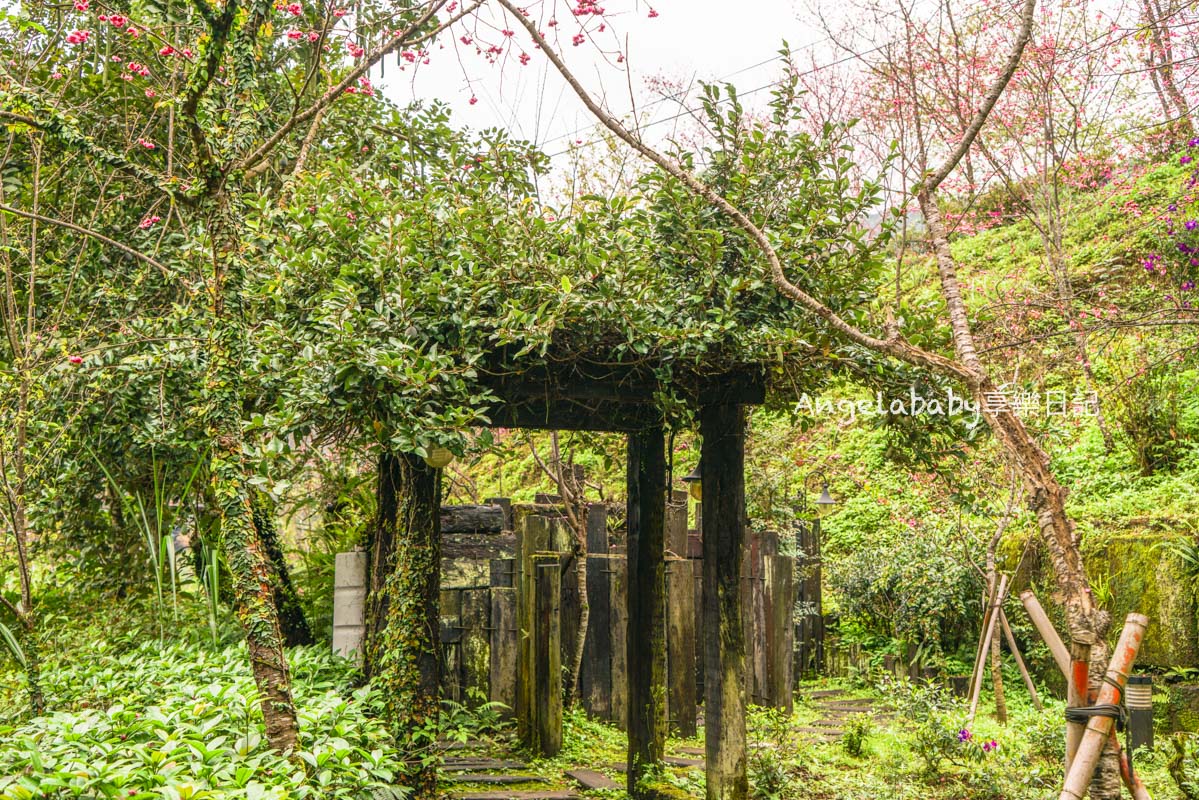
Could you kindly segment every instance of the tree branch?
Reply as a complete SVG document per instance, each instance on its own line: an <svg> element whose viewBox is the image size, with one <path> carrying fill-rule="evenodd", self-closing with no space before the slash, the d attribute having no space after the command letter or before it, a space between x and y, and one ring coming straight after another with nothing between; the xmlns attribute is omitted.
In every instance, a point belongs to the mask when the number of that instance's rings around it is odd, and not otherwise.
<svg viewBox="0 0 1199 800"><path fill-rule="evenodd" d="M154 267L167 277L171 277L172 271L160 262L149 256L95 231L70 222L19 209L0 203L0 210L18 216L62 227L95 239L105 244L121 251Z"/></svg>

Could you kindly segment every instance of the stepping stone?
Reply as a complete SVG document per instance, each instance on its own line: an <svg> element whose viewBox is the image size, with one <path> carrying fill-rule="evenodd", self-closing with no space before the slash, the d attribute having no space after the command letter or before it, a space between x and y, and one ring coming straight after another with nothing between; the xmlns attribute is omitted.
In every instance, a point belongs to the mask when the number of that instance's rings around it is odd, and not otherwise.
<svg viewBox="0 0 1199 800"><path fill-rule="evenodd" d="M671 766L687 768L703 767L705 763L703 759L693 759L667 756L662 759L664 763Z"/></svg>
<svg viewBox="0 0 1199 800"><path fill-rule="evenodd" d="M846 721L844 720L821 719L823 720L817 720L810 723L811 726L827 728L838 728Z"/></svg>
<svg viewBox="0 0 1199 800"><path fill-rule="evenodd" d="M839 705L868 706L873 705L874 700L867 698L847 698L843 699L836 699L824 701L817 704L822 706Z"/></svg>
<svg viewBox="0 0 1199 800"><path fill-rule="evenodd" d="M449 774L444 778L447 782L487 784L494 785L512 785L528 783L547 783L548 779L538 776L516 775L506 775L487 773L468 773Z"/></svg>
<svg viewBox="0 0 1199 800"><path fill-rule="evenodd" d="M830 689L828 690L816 690L803 693L803 697L816 698L838 697L845 694L845 690L837 689Z"/></svg>
<svg viewBox="0 0 1199 800"><path fill-rule="evenodd" d="M706 756L706 750L701 747L681 746L674 748L675 752L686 755L701 756Z"/></svg>
<svg viewBox="0 0 1199 800"><path fill-rule="evenodd" d="M807 727L797 727L795 730L802 733L806 733L831 738L838 738L843 735L844 731L842 729L822 727L821 728Z"/></svg>
<svg viewBox="0 0 1199 800"><path fill-rule="evenodd" d="M848 705L826 705L819 708L823 711L836 712L855 713L859 714L868 713L872 710L868 707Z"/></svg>
<svg viewBox="0 0 1199 800"><path fill-rule="evenodd" d="M556 791L526 792L514 791L495 791L497 792L461 793L449 796L455 800L581 800L581 796L572 792Z"/></svg>
<svg viewBox="0 0 1199 800"><path fill-rule="evenodd" d="M481 748L485 746L483 742L476 740L469 740L465 742L457 741L439 741L436 746L443 751L458 750L463 750Z"/></svg>
<svg viewBox="0 0 1199 800"><path fill-rule="evenodd" d="M580 768L566 771L565 776L577 782L586 790L609 789L621 789L623 786L602 773L592 770Z"/></svg>
<svg viewBox="0 0 1199 800"><path fill-rule="evenodd" d="M503 760L491 758L479 757L477 758L446 758L441 767L442 771L459 772L482 772L489 771L522 770L528 769L527 765L517 761Z"/></svg>

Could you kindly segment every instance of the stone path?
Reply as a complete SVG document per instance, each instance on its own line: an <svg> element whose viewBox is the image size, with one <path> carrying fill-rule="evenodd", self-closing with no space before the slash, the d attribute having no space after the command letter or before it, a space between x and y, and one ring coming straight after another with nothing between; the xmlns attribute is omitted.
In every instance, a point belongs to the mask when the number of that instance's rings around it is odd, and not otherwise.
<svg viewBox="0 0 1199 800"><path fill-rule="evenodd" d="M830 689L807 692L806 697L814 700L814 706L821 714L821 718L796 729L801 733L811 737L831 742L839 741L843 737L845 724L856 716L867 715L874 719L880 719L885 716L877 713L873 707L874 701L869 698L845 698L846 691L839 689Z"/></svg>

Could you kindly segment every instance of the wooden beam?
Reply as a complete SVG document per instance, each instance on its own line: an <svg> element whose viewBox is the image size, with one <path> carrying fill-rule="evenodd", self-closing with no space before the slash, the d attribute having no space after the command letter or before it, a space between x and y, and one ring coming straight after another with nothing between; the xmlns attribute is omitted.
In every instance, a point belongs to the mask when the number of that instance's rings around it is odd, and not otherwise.
<svg viewBox="0 0 1199 800"><path fill-rule="evenodd" d="M606 401L597 401L587 404L567 400L547 401L527 398L519 401L504 402L491 408L487 413L490 427L521 428L547 430L571 430L627 433L643 429L661 414L654 406Z"/></svg>
<svg viewBox="0 0 1199 800"><path fill-rule="evenodd" d="M660 424L628 436L627 480L628 486L627 530L628 588L626 595L628 613L627 656L628 686L628 750L627 763L628 793L635 799L647 796L637 785L647 771L664 758L666 733L665 562L666 464L664 431Z"/></svg>
<svg viewBox="0 0 1199 800"><path fill-rule="evenodd" d="M707 404L700 408L703 509L702 517L705 696L706 791L707 800L745 800L748 794L744 684L746 669L740 586L742 555L745 544L744 446L745 416L741 405Z"/></svg>

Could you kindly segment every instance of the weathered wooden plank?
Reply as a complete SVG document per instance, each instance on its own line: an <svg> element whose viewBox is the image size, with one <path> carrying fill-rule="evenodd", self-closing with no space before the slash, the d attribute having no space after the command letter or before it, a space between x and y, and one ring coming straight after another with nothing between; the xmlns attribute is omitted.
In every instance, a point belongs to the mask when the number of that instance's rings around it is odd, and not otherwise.
<svg viewBox="0 0 1199 800"><path fill-rule="evenodd" d="M628 729L628 792L635 798L639 797L638 782L664 755L666 735L666 696L665 590L666 476L665 439L662 426L658 424L629 434L627 465L627 538L628 590L626 594L629 626L626 643L627 653L629 722Z"/></svg>
<svg viewBox="0 0 1199 800"><path fill-rule="evenodd" d="M668 616L667 642L668 678L668 710L672 727L679 737L688 738L697 733L697 701L695 671L696 657L694 579L692 564L687 560L674 560L667 564L667 594Z"/></svg>
<svg viewBox="0 0 1199 800"><path fill-rule="evenodd" d="M740 582L745 535L744 454L744 411L741 406L708 404L699 409L702 448L704 508L701 521L704 547L704 592L706 793L709 800L741 800L748 796L745 710L745 644Z"/></svg>
<svg viewBox="0 0 1199 800"><path fill-rule="evenodd" d="M589 557L587 567L589 621L581 677L581 692L584 709L590 714L602 720L611 720L611 683L612 679L611 662L612 641L611 637L609 561L606 557L608 553L607 512L605 505L596 503L589 506L587 519L588 553L601 557Z"/></svg>
<svg viewBox="0 0 1199 800"><path fill-rule="evenodd" d="M603 774L593 770L580 768L566 771L564 775L580 784L586 790L600 790L621 789L620 784Z"/></svg>
<svg viewBox="0 0 1199 800"><path fill-rule="evenodd" d="M463 700L472 705L478 705L487 700L490 677L490 636L488 631L490 619L490 589L469 589L462 592L461 609L462 638L460 647L462 671L462 681L461 688Z"/></svg>
<svg viewBox="0 0 1199 800"><path fill-rule="evenodd" d="M550 536L550 520L545 516L530 512L529 506L513 509L517 520L517 554L516 567L518 626L518 656L516 710L518 737L525 742L530 742L533 734L531 729L533 695L535 686L532 641L534 626L534 611L535 579L533 565L533 554L549 550Z"/></svg>
<svg viewBox="0 0 1199 800"><path fill-rule="evenodd" d="M535 614L533 636L534 659L533 718L531 749L544 757L554 757L562 748L562 682L559 615L561 591L560 557L557 553L533 555L533 566L535 573Z"/></svg>
<svg viewBox="0 0 1199 800"><path fill-rule="evenodd" d="M441 692L443 697L458 702L462 701L461 646L462 633L461 612L462 589L443 589L439 591L440 601L440 637L442 656Z"/></svg>
<svg viewBox="0 0 1199 800"><path fill-rule="evenodd" d="M611 721L622 730L627 730L628 717L627 626L627 607L626 603L627 583L627 559L623 557L609 558L611 665Z"/></svg>
<svg viewBox="0 0 1199 800"><path fill-rule="evenodd" d="M449 796L455 800L581 800L581 796L575 793L562 791L513 791L494 791L455 793Z"/></svg>
<svg viewBox="0 0 1199 800"><path fill-rule="evenodd" d="M440 511L441 534L480 533L498 533L504 529L505 517L504 509L500 506L486 505L456 505L452 506L441 506Z"/></svg>
<svg viewBox="0 0 1199 800"><path fill-rule="evenodd" d="M493 587L490 591L491 610L490 623L491 631L490 650L489 696L491 701L503 704L505 708L500 714L509 719L515 712L517 687L516 677L518 665L518 629L516 615L516 589L507 587Z"/></svg>
<svg viewBox="0 0 1199 800"><path fill-rule="evenodd" d="M497 774L482 772L462 772L448 775L442 779L448 782L459 783L471 783L487 785L508 785L541 784L547 783L550 781L542 776Z"/></svg>
<svg viewBox="0 0 1199 800"><path fill-rule="evenodd" d="M516 574L516 558L497 558L489 560L489 583L490 587L511 588L515 587Z"/></svg>
<svg viewBox="0 0 1199 800"><path fill-rule="evenodd" d="M504 514L504 530L510 531L514 530L514 520L512 510L512 503L510 498L502 497L485 498L485 504L500 507Z"/></svg>
<svg viewBox="0 0 1199 800"><path fill-rule="evenodd" d="M794 605L794 560L783 556L773 555L766 558L766 592L768 603L769 658L767 664L767 683L770 705L789 714L793 711L793 635L792 612Z"/></svg>
<svg viewBox="0 0 1199 800"><path fill-rule="evenodd" d="M753 689L752 695L760 706L771 706L767 684L767 668L769 639L765 577L765 556L764 537L757 536L757 545L753 548L754 562L753 578L751 582L751 607L752 613L751 628L753 679L752 683Z"/></svg>

